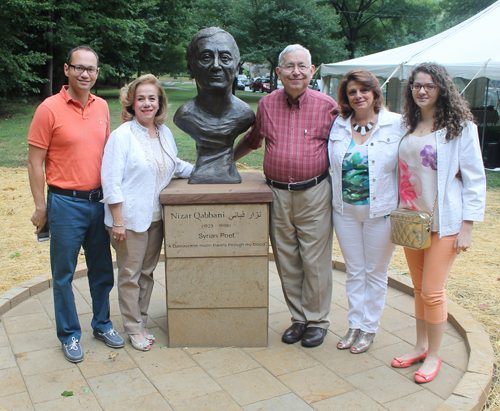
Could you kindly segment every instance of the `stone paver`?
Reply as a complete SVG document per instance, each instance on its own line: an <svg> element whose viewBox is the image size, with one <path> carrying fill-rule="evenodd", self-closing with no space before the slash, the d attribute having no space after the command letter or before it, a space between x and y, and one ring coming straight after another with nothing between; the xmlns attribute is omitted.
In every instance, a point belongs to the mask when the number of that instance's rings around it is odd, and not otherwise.
<svg viewBox="0 0 500 411"><path fill-rule="evenodd" d="M370 350L365 354L353 355L347 350L336 350L336 344L347 330L347 300L345 294L345 273L333 269L334 287L330 326L325 341L319 348L304 348L300 344L288 345L281 343L281 334L290 324L290 314L285 303L275 265L271 260L269 268L269 328L267 347L167 348L164 263L158 264L148 326L157 339L149 352L135 351L124 333L115 287L110 295L112 320L115 328L125 337L125 349L114 350L92 337L90 323L92 315L87 278L80 271L74 280L75 298L83 332L82 342L85 358L80 364L71 364L65 360L55 332L52 289L47 289L48 280L43 278L19 286L0 297L4 310L0 324L0 410L115 410L132 409L194 411L356 410L469 410L485 401L483 390L491 383L492 351L482 328L458 306L451 304L450 318L442 346L443 367L434 381L423 385L414 384L413 375L420 363L406 369L392 369L389 364L394 356L403 354L415 340L413 297L398 289L408 290L408 278L399 281L391 274L390 283L401 287L389 287L380 329ZM73 396L61 397L62 391L73 391ZM335 266L342 269L344 265L340 259Z"/></svg>

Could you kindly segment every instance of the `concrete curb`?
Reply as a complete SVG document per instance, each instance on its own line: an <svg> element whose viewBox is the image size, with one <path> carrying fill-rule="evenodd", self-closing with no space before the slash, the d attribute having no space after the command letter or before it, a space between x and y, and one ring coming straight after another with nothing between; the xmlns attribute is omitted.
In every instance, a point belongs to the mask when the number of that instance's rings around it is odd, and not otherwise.
<svg viewBox="0 0 500 411"><path fill-rule="evenodd" d="M480 324L464 309L452 301L448 300L448 320L464 339L469 355L469 359L466 372L455 388L452 394L436 411L479 411L483 408L492 385L493 375L494 353L488 335ZM52 287L51 273L34 278L14 287L0 296L0 316L30 297ZM388 285L409 295L414 296L413 288L410 277L389 273ZM345 262L342 257L333 257L332 262L332 269L346 272ZM87 268L85 264L78 264L75 271L74 279L86 276ZM270 251L269 260L275 261L274 254ZM161 253L160 261L165 261L165 256Z"/></svg>

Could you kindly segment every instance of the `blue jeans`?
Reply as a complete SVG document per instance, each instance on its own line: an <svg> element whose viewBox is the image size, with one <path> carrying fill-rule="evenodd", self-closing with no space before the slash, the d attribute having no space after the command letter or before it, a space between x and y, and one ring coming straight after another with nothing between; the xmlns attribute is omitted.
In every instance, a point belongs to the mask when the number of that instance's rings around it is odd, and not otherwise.
<svg viewBox="0 0 500 411"><path fill-rule="evenodd" d="M92 301L93 315L91 323L92 328L100 332L105 332L113 327L109 318L110 312L109 295L114 283L109 237L104 224L104 209L103 204L96 200L92 201L65 196L49 192L47 198L47 211L50 230L50 254L53 283L54 305L57 333L59 340L63 343L70 342L73 336L80 341L81 335L81 329L77 314L72 286L73 277L78 258L80 247L83 246L88 270L88 279Z"/></svg>

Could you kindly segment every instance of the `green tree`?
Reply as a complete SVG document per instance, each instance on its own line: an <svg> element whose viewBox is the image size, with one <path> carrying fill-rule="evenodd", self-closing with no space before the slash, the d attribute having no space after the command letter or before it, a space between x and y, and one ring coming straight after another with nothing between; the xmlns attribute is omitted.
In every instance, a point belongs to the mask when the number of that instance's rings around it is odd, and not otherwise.
<svg viewBox="0 0 500 411"><path fill-rule="evenodd" d="M275 69L278 65L278 58L281 51L288 45L299 43L310 50L315 64L332 61L337 57L344 55L344 49L343 42L334 42L333 37L339 31L338 19L328 7L322 6L315 0L239 0L234 2L235 23L232 27L233 34L237 40L245 60L255 62L267 61L271 68L271 78L276 88Z"/></svg>
<svg viewBox="0 0 500 411"><path fill-rule="evenodd" d="M143 8L138 13L138 17L144 21L145 25L144 37L138 53L139 66L138 73L150 72L158 76L167 73L178 73L185 70L185 52L186 46L194 31L192 28L192 22L189 15L190 5L189 1L183 0L151 0L143 4Z"/></svg>
<svg viewBox="0 0 500 411"><path fill-rule="evenodd" d="M134 47L135 42L141 34L141 24L133 21L134 14L133 3L122 0L112 0L105 2L99 2L95 0L47 0L45 9L41 16L49 24L38 27L34 37L29 45L30 49L46 53L49 57L44 68L38 71L38 75L47 79L43 92L43 98L58 92L64 82L63 65L67 59L68 52L73 48L79 45L88 45L95 49L100 56L101 66L100 77L129 72L127 68L138 64L133 60L134 52L138 51L138 46Z"/></svg>
<svg viewBox="0 0 500 411"><path fill-rule="evenodd" d="M381 51L393 47L404 45L414 41L420 40L435 33L435 16L439 14L439 9L434 0L324 0L337 14L340 18L340 39L345 39L346 45L350 58L358 57L366 54Z"/></svg>
<svg viewBox="0 0 500 411"><path fill-rule="evenodd" d="M182 70L186 42L193 30L189 18L190 0L109 0L105 1L89 0L1 0L0 5L0 21L3 33L0 48L0 98L18 91L24 94L37 92L42 85L44 98L58 91L64 82L63 65L66 61L68 52L75 46L87 45L95 49L100 57L100 80L115 76L127 78L135 73L150 72L160 75L172 71L177 72Z"/></svg>
<svg viewBox="0 0 500 411"><path fill-rule="evenodd" d="M439 4L444 13L444 17L442 20L441 24L444 29L449 28L473 16L493 4L496 0L441 0Z"/></svg>
<svg viewBox="0 0 500 411"><path fill-rule="evenodd" d="M193 26L193 34L201 29L209 27L220 27L227 30L231 25L235 24L234 5L232 0L198 0L191 10L191 18Z"/></svg>
<svg viewBox="0 0 500 411"><path fill-rule="evenodd" d="M277 67L279 54L287 45L298 43L309 49L313 58L313 63L319 64L322 62L331 61L336 57L344 55L343 42L333 41L333 37L338 30L337 17L328 7L322 6L315 0L218 0L214 3L204 0L199 6L199 12L195 20L197 28L218 25L232 34L237 42L241 53L241 60L257 63L268 62L271 68L271 77L274 89L276 85L275 68Z"/></svg>
<svg viewBox="0 0 500 411"><path fill-rule="evenodd" d="M46 11L46 5L37 1L25 0L3 0L0 4L0 26L2 30L2 40L0 44L0 100L13 95L20 97L35 92L39 92L39 88L44 82L44 78L38 75L35 67L43 65L48 57L44 52L33 50L30 46L35 36L37 27L47 27L48 23L39 17Z"/></svg>

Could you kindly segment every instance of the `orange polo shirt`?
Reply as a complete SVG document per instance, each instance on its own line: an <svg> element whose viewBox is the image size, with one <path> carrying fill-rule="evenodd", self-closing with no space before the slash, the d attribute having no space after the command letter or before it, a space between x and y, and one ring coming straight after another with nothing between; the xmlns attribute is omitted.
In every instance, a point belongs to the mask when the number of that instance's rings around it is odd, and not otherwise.
<svg viewBox="0 0 500 411"><path fill-rule="evenodd" d="M85 108L77 101L72 99L67 91L68 86L64 86L59 93L46 99L37 109L31 124L28 139L28 144L47 150L45 161L46 184L66 189L81 191L86 191L98 188L101 184L101 164L105 145L110 133L108 105L105 100L91 94Z"/></svg>

